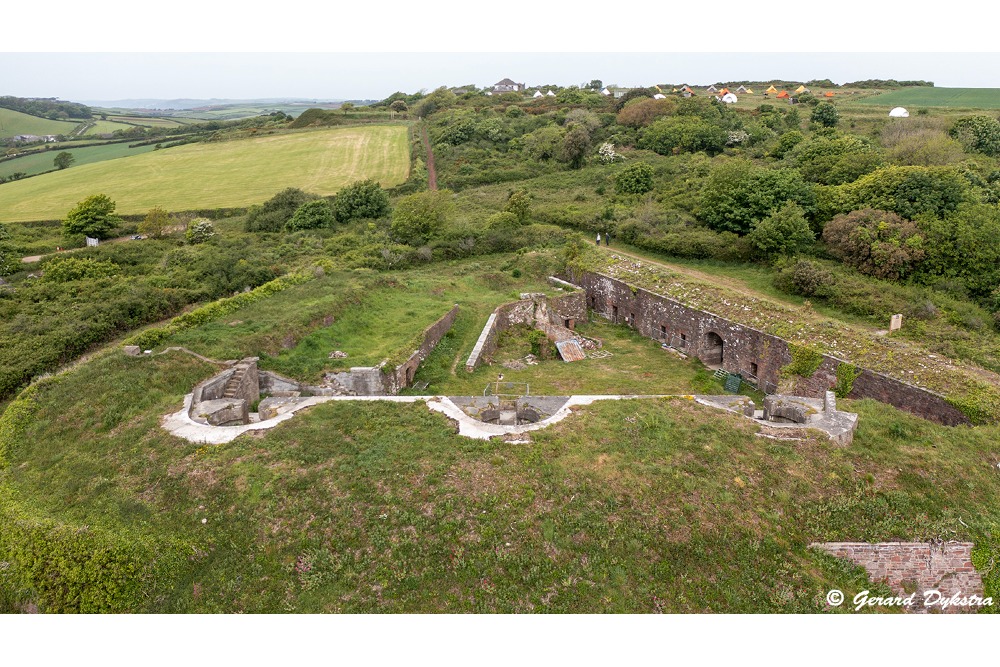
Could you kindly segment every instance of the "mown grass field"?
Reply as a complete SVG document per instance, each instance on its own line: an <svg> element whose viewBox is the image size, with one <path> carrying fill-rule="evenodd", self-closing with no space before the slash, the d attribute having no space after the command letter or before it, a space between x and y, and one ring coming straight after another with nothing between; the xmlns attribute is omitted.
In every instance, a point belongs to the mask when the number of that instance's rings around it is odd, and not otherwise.
<svg viewBox="0 0 1000 667"><path fill-rule="evenodd" d="M0 222L59 219L78 202L91 194L104 193L117 202L119 213L141 213L157 205L172 210L242 206L266 200L285 187L296 187L325 196L354 181L372 177L388 188L408 178L409 160L406 126L395 125L299 132L238 141L186 145L120 160L97 163L0 186Z"/></svg>
<svg viewBox="0 0 1000 667"><path fill-rule="evenodd" d="M78 126L79 122L51 120L30 115L4 108L0 108L0 138L12 137L21 134L45 135L50 134L67 134Z"/></svg>
<svg viewBox="0 0 1000 667"><path fill-rule="evenodd" d="M85 136L100 134L109 134L114 132L117 130L127 130L132 126L124 123L115 122L111 120L97 120L94 125L85 132Z"/></svg>
<svg viewBox="0 0 1000 667"><path fill-rule="evenodd" d="M119 121L125 123L150 127L154 127L171 128L178 127L184 124L175 120L163 118L140 116L108 116L109 121Z"/></svg>
<svg viewBox="0 0 1000 667"><path fill-rule="evenodd" d="M895 90L878 95L857 100L856 103L862 105L893 107L898 106L911 107L942 107L980 109L1000 109L1000 88L957 88L913 87Z"/></svg>
<svg viewBox="0 0 1000 667"><path fill-rule="evenodd" d="M105 145L80 148L74 148L70 145L63 144L58 150L45 151L28 155L11 160L0 162L0 176L8 176L17 172L23 172L29 175L35 175L55 169L53 161L58 152L67 151L73 155L74 159L70 169L107 160L141 154L155 150L153 145L130 148L128 143L116 143Z"/></svg>

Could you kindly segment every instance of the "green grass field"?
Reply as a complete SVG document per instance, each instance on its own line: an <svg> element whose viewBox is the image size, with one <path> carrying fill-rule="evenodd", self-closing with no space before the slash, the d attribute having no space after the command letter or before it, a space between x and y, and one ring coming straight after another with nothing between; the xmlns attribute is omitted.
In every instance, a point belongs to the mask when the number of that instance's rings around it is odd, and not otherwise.
<svg viewBox="0 0 1000 667"><path fill-rule="evenodd" d="M155 150L153 145L129 148L128 143L116 143L99 146L94 146L83 148L73 148L69 145L63 144L59 150L52 150L35 153L12 160L0 162L0 176L8 176L16 172L23 172L29 175L39 174L54 169L53 161L56 155L63 150L69 152L76 158L70 169L107 160L141 154Z"/></svg>
<svg viewBox="0 0 1000 667"><path fill-rule="evenodd" d="M863 105L893 107L898 106L908 107L913 106L962 108L995 109L1000 108L1000 88L957 88L913 87L896 90L858 100L857 104Z"/></svg>
<svg viewBox="0 0 1000 667"><path fill-rule="evenodd" d="M109 121L116 121L149 127L168 128L178 127L184 124L175 120L162 118L139 116L108 116Z"/></svg>
<svg viewBox="0 0 1000 667"><path fill-rule="evenodd" d="M85 132L85 136L100 134L110 134L117 130L127 130L132 126L124 123L114 122L110 120L97 120L94 125Z"/></svg>
<svg viewBox="0 0 1000 667"><path fill-rule="evenodd" d="M240 141L192 144L123 159L91 164L0 186L0 222L58 219L89 194L105 193L117 202L119 213L140 213L158 205L173 211L208 208L243 206L263 201L285 187L296 187L321 195L330 195L353 181L372 177L388 188L408 178L409 159L406 127L397 125L300 132Z"/></svg>
<svg viewBox="0 0 1000 667"><path fill-rule="evenodd" d="M44 135L53 134L67 134L78 126L78 122L51 120L30 115L4 108L0 108L0 138L10 137L22 134Z"/></svg>

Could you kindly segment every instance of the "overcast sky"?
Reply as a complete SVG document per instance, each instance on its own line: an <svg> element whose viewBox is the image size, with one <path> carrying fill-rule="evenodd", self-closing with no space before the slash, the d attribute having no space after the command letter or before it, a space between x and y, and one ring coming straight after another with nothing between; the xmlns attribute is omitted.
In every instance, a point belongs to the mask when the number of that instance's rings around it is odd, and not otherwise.
<svg viewBox="0 0 1000 667"><path fill-rule="evenodd" d="M138 4L131 0L103 0L98 11L84 11L65 0L48 0L44 15L70 15L72 20L47 20L32 3L13 3L4 9L5 25L31 27L6 31L0 45L0 94L81 100L288 97L377 100L395 92L468 84L487 86L506 76L523 83L570 85L600 79L606 84L711 83L715 81L829 78L837 82L871 78L926 79L944 87L1000 87L1000 53L960 53L968 49L991 48L991 41L977 39L976 17L987 20L991 9L971 0L950 0L948 10L924 14L915 6L855 0L813 5L796 0L768 0L766 8L739 0L715 0L711 3L634 2L626 6L578 0L574 3L521 0L476 5L466 0L379 0L363 3L297 0L293 3L267 3L261 11L198 0L173 0L168 5Z"/></svg>

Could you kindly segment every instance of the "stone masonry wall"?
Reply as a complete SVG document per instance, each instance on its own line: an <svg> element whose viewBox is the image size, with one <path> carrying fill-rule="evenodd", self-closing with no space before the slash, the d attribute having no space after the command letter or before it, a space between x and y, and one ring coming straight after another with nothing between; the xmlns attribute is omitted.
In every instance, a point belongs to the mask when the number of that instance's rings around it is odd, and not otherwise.
<svg viewBox="0 0 1000 667"><path fill-rule="evenodd" d="M452 327L459 311L459 306L455 305L450 311L426 329L423 333L421 345L406 361L387 375L386 387L389 394L396 394L400 390L410 385L418 367L428 356Z"/></svg>
<svg viewBox="0 0 1000 667"><path fill-rule="evenodd" d="M762 390L774 394L781 379L780 370L792 361L787 342L779 337L734 322L712 313L687 307L675 300L640 288L634 289L624 282L604 275L589 272L570 278L585 290L587 306L600 315L617 323L629 325L648 337L665 342L708 363L717 362L719 339L722 343L722 368L729 372L757 378ZM944 425L969 424L968 418L936 393L863 368L848 397L853 399L872 398ZM795 394L820 399L837 383L836 370L843 360L824 355L821 366L811 377L796 379Z"/></svg>
<svg viewBox="0 0 1000 667"><path fill-rule="evenodd" d="M924 591L937 590L945 599L957 594L961 597L983 596L983 581L971 562L972 543L946 543L942 544L916 543L820 543L809 545L837 557L844 558L865 568L873 581L886 581L897 594L904 595L916 592L913 611L923 610ZM946 611L977 611L977 607L949 607Z"/></svg>

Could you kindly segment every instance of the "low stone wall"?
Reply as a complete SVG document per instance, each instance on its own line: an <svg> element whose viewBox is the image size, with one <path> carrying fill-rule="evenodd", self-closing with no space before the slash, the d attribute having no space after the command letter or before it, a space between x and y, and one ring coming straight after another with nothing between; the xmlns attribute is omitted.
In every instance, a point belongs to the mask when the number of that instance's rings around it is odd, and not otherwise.
<svg viewBox="0 0 1000 667"><path fill-rule="evenodd" d="M408 359L387 375L385 388L389 394L396 394L402 389L412 384L413 378L419 365L424 361L452 327L459 311L459 306L455 305L451 310L423 331L421 346L412 353Z"/></svg>
<svg viewBox="0 0 1000 667"><path fill-rule="evenodd" d="M571 278L585 290L587 307L613 322L630 326L644 335L668 344L709 364L719 365L728 372L757 378L762 390L773 394L782 380L780 370L792 361L788 342L774 335L734 322L710 312L690 308L671 298L640 288L634 288L620 280L597 273L587 272ZM862 369L847 397L854 399L872 398L932 421L946 425L970 424L969 419L937 393L867 369ZM836 371L838 366L846 361L824 354L822 364L812 376L795 380L791 393L802 396L821 398L837 383Z"/></svg>
<svg viewBox="0 0 1000 667"><path fill-rule="evenodd" d="M965 597L983 595L983 581L971 562L972 543L947 543L941 544L892 542L886 543L841 542L837 543L815 543L810 546L840 558L845 558L865 568L873 581L885 581L900 596L916 592L912 611L924 611L925 591L937 591L942 598L950 598L954 595ZM961 607L955 606L942 610L948 612L977 611L977 607Z"/></svg>

